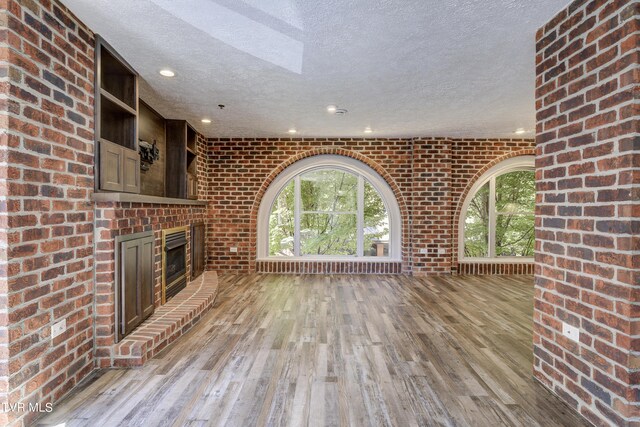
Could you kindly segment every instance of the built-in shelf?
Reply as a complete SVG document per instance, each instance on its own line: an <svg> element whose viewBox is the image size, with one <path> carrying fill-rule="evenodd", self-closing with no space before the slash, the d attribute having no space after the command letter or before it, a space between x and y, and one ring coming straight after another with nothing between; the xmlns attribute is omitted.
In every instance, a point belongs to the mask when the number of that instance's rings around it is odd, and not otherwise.
<svg viewBox="0 0 640 427"><path fill-rule="evenodd" d="M150 203L183 203L187 200L198 199L198 157L197 152L198 132L184 120L167 120L138 98L138 74L104 39L96 34L96 49L95 122L97 147L96 156L96 192L116 191L115 198L103 200L136 202L144 199ZM155 145L153 153L148 149L140 153L140 141ZM121 193L146 194L140 198L126 198ZM144 164L140 159L144 155Z"/></svg>
<svg viewBox="0 0 640 427"><path fill-rule="evenodd" d="M116 109L120 109L122 112L127 113L135 117L137 114L136 110L125 103L110 93L105 89L100 89L100 93L102 97L106 99L106 101L112 104L110 109L114 110L114 105ZM105 105L105 100L103 100L103 108L107 108Z"/></svg>
<svg viewBox="0 0 640 427"><path fill-rule="evenodd" d="M165 186L167 196L171 197L193 199L197 199L198 186L197 175L197 163L198 161L196 152L197 140L197 133L193 127L183 120L167 120L167 164Z"/></svg>
<svg viewBox="0 0 640 427"><path fill-rule="evenodd" d="M98 202L125 202L138 203L161 204L187 205L202 206L206 206L207 202L203 201L175 198L171 198L128 193L108 192L97 192L93 194L93 201Z"/></svg>
<svg viewBox="0 0 640 427"><path fill-rule="evenodd" d="M138 74L104 39L97 35L95 59L96 68L95 105L95 130L98 147L96 151L96 190L140 193L140 159L138 153Z"/></svg>

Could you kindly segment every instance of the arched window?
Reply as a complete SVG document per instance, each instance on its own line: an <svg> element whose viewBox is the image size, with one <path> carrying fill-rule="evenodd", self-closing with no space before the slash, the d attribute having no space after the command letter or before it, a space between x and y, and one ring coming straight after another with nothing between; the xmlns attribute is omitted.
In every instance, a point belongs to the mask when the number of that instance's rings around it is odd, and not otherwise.
<svg viewBox="0 0 640 427"><path fill-rule="evenodd" d="M533 156L523 156L504 161L490 169L474 185L463 205L460 220L460 238L459 257L461 261L472 259L495 259L506 260L510 258L519 260L533 256L535 239L534 230L535 189L534 160Z"/></svg>
<svg viewBox="0 0 640 427"><path fill-rule="evenodd" d="M273 181L262 200L258 215L258 259L308 258L377 258L400 259L400 213L392 191L382 177L365 164L351 158L334 155L319 155L299 161L287 168Z"/></svg>

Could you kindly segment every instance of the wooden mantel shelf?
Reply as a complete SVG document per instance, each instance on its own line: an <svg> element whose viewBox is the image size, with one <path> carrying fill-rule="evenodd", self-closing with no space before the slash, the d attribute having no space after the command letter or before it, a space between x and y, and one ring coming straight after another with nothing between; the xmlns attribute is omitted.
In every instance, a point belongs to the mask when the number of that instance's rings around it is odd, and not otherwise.
<svg viewBox="0 0 640 427"><path fill-rule="evenodd" d="M204 206L208 205L206 201L193 200L189 199L170 198L137 194L130 193L106 192L95 192L93 195L93 201L98 202L124 202L139 203L162 204L189 205Z"/></svg>

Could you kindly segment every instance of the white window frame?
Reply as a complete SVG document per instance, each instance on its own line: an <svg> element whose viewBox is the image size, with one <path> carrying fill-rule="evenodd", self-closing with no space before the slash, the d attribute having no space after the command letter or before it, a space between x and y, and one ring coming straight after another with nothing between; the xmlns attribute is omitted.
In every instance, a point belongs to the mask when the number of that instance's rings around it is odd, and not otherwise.
<svg viewBox="0 0 640 427"><path fill-rule="evenodd" d="M495 206L495 181L498 176L508 173L518 171L535 171L535 156L520 156L503 161L486 171L474 184L471 188L463 204L458 221L458 260L462 263L468 262L479 263L512 263L529 262L533 261L534 257L499 257L495 255L495 238L496 218L497 214ZM466 257L464 252L465 242L465 221L469 206L479 189L487 183L490 183L489 206L489 257Z"/></svg>
<svg viewBox="0 0 640 427"><path fill-rule="evenodd" d="M294 163L277 176L266 191L259 208L257 222L257 260L296 260L349 261L401 261L401 246L402 224L400 212L395 196L392 190L383 178L371 168L358 160L343 156L326 154L309 157ZM354 256L318 255L300 255L300 247L299 238L300 234L299 223L300 218L299 193L294 198L295 221L294 230L294 256L269 256L269 220L273 205L281 191L294 179L299 181L301 175L308 172L323 169L332 169L343 170L358 176L358 203L357 222L358 232L357 251L358 255ZM360 256L364 251L363 224L364 186L365 180L375 188L384 203L389 220L389 255L384 257L374 256ZM298 192L300 187L298 183L294 188Z"/></svg>

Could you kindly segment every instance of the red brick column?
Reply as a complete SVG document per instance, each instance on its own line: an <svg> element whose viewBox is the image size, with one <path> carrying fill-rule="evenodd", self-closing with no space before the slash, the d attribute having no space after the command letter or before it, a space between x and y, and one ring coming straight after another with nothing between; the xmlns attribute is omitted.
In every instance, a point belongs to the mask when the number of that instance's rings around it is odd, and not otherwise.
<svg viewBox="0 0 640 427"><path fill-rule="evenodd" d="M46 404L57 400L93 370L93 208L90 200L94 184L93 175L94 129L93 116L94 44L93 35L61 3L41 0L23 1L8 0L0 2L3 30L0 34L0 89L5 95L0 103L1 155L4 166L0 166L0 194L4 199L2 203L2 244L0 304L7 309L0 313L0 393L13 404ZM4 413L0 407L0 425L29 423L39 413L19 411ZM66 331L51 339L51 324L66 320Z"/></svg>
<svg viewBox="0 0 640 427"><path fill-rule="evenodd" d="M413 194L412 259L413 273L417 275L428 274L451 274L452 229L451 170L451 141L443 138L436 139L416 139L413 143L412 172Z"/></svg>
<svg viewBox="0 0 640 427"><path fill-rule="evenodd" d="M536 278L534 324L534 374L539 380L595 425L638 425L640 421L640 293L639 268L640 194L638 185L640 177L639 110L637 100L639 77L638 58L639 4L633 1L580 0L574 2L539 30L537 37L537 147ZM563 323L578 328L580 335L578 343L563 335Z"/></svg>

